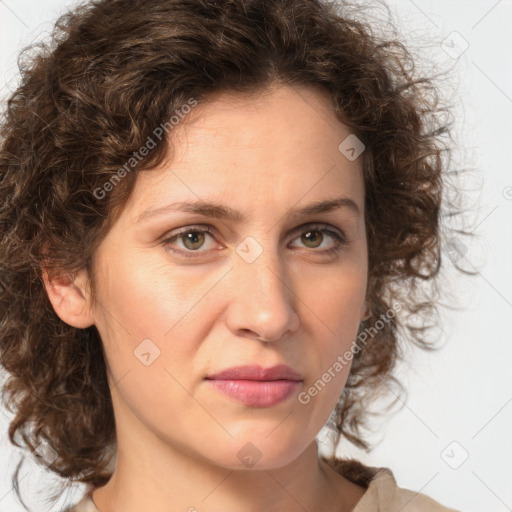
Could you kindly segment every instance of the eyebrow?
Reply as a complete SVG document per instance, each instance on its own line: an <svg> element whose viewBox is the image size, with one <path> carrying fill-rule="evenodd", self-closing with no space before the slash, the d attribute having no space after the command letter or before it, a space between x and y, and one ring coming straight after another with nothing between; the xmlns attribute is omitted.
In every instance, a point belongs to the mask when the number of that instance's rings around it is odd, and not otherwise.
<svg viewBox="0 0 512 512"><path fill-rule="evenodd" d="M211 201L184 201L172 203L162 207L153 209L149 209L145 211L136 218L135 223L144 223L155 217L167 214L173 212L181 212L197 214L214 218L223 219L237 223L246 221L246 219L243 213L228 206ZM294 218L302 217L321 213L325 213L342 208L347 208L357 215L361 215L357 205L352 199L345 197L339 197L339 198L323 200L301 208L292 209L287 215Z"/></svg>

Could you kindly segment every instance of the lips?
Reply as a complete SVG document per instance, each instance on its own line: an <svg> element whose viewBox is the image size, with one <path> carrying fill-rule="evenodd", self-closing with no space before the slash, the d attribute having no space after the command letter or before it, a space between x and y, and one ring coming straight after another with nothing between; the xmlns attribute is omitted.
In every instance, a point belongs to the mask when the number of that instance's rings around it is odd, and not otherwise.
<svg viewBox="0 0 512 512"><path fill-rule="evenodd" d="M303 379L302 375L289 366L282 364L267 368L263 368L257 365L250 365L233 367L211 375L207 376L206 379L211 380L242 380L265 381L287 380L292 381L302 381Z"/></svg>
<svg viewBox="0 0 512 512"><path fill-rule="evenodd" d="M234 367L209 376L205 379L212 388L233 399L250 407L257 407L262 408L275 406L291 398L293 394L297 392L302 385L303 379L302 375L287 365L279 365L265 369L256 365Z"/></svg>

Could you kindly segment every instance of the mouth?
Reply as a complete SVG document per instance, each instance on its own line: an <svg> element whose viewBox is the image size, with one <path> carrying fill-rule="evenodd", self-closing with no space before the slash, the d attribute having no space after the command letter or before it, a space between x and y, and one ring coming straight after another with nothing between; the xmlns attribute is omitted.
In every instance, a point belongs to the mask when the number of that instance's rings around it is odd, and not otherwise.
<svg viewBox="0 0 512 512"><path fill-rule="evenodd" d="M285 401L293 395L302 385L301 381L280 380L274 381L234 380L213 379L206 381L216 390L233 399L250 407L270 407Z"/></svg>
<svg viewBox="0 0 512 512"><path fill-rule="evenodd" d="M280 365L265 369L256 365L248 366L234 367L209 376L205 379L212 388L237 401L251 407L270 407L278 404L290 398L302 385L304 379L300 373L285 365Z"/></svg>
<svg viewBox="0 0 512 512"><path fill-rule="evenodd" d="M266 381L288 380L289 381L303 381L303 376L292 368L284 364L280 364L269 368L263 368L257 365L250 365L233 367L206 377L209 380L243 380Z"/></svg>

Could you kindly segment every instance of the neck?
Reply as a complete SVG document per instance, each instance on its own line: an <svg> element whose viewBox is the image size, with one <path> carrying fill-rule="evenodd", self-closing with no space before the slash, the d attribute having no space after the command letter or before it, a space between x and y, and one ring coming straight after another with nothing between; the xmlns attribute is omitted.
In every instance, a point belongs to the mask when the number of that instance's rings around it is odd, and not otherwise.
<svg viewBox="0 0 512 512"><path fill-rule="evenodd" d="M365 490L342 477L318 458L317 444L314 440L297 460L283 467L265 470L234 470L216 466L177 451L170 456L170 450L166 450L167 458L152 457L151 450L146 450L142 445L130 446L129 451L118 449L116 467L108 484L93 491L92 497L97 508L102 512L133 512L149 509L153 512L167 512L172 509L190 512L238 512L242 510L250 512L267 512L271 511L290 512L350 512L363 495Z"/></svg>
<svg viewBox="0 0 512 512"><path fill-rule="evenodd" d="M167 439L149 429L127 412L128 416L116 424L117 447L115 468L111 478L105 486L95 489L92 493L93 502L101 512L138 512L145 509L154 512L182 511L187 512L238 512L242 510L249 512L267 512L271 511L288 512L350 512L366 489L353 484L328 466L319 458L316 440L312 441L294 460L268 467L255 465L250 468L231 467L217 464L173 440ZM121 417L123 411L118 409L118 413Z"/></svg>

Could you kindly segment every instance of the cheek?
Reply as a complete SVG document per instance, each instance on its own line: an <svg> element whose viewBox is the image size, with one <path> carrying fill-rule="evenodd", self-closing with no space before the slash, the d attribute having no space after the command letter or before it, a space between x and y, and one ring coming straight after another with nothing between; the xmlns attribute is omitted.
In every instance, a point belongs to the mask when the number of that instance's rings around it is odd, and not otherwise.
<svg viewBox="0 0 512 512"><path fill-rule="evenodd" d="M123 411L126 407L138 416L151 424L162 425L169 429L171 424L177 427L178 422L171 411L185 411L194 418L202 412L195 410L188 392L196 340L201 327L194 316L197 308L193 307L199 300L188 278L188 292L176 276L169 276L169 268L153 267L147 263L139 266L132 264L109 269L104 285L105 292L102 297L107 311L103 311L103 320L98 327L104 346L110 372L112 395L117 411Z"/></svg>
<svg viewBox="0 0 512 512"><path fill-rule="evenodd" d="M352 355L351 351L359 330L361 308L365 298L366 282L365 275L357 272L350 275L340 273L338 278L326 281L308 294L303 295L305 304L315 313L310 317L315 326L313 336L316 355L312 353L312 361L315 357L319 363L312 381L306 383L307 387L312 386L319 378L321 382L316 386L323 391L317 395L322 395L321 401L332 403L336 401L343 388L351 368L352 360Z"/></svg>
<svg viewBox="0 0 512 512"><path fill-rule="evenodd" d="M306 305L318 316L317 323L324 324L324 328L329 334L331 338L339 342L346 341L347 337L356 337L359 324L362 305L364 304L367 280L363 271L344 272L340 271L331 275L324 279L317 280L314 286L303 290L302 299Z"/></svg>
<svg viewBox="0 0 512 512"><path fill-rule="evenodd" d="M186 315L188 304L193 297L194 280L188 279L188 288L184 285L183 280L169 272L169 266L153 262L142 254L132 251L129 258L118 258L115 265L106 262L102 267L100 279L99 292L104 320L104 324L110 324L112 328L118 332L122 338L130 337L132 341L152 335L161 339L180 319ZM119 248L120 254L125 249Z"/></svg>
<svg viewBox="0 0 512 512"><path fill-rule="evenodd" d="M168 369L181 383L183 378L190 379L190 368L193 363L193 356L208 324L208 305L212 297L205 296L212 283L191 277L191 273L179 273L160 261L153 264L147 257L138 259L133 253L129 261L119 258L114 265L103 265L98 293L100 304L97 326L104 345L107 358L115 382L129 372L135 382L145 382L149 388L156 387L158 379L170 379Z"/></svg>

